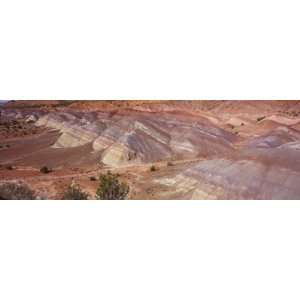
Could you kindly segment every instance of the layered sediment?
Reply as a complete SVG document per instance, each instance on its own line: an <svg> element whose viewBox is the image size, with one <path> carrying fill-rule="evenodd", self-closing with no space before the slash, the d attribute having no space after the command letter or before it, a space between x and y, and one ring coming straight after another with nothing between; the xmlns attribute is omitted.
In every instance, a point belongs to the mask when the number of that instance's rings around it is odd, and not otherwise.
<svg viewBox="0 0 300 300"><path fill-rule="evenodd" d="M139 166L172 162L180 162L181 167L167 167L165 172L157 172L153 178L145 173L137 174L146 189L158 186L156 198L213 199L280 199L300 199L300 101L149 101L105 101L91 102L74 101L71 103L56 101L45 104L41 101L37 104L22 102L19 107L16 101L1 110L1 116L10 119L23 120L37 127L49 130L51 134L51 140L44 141L41 147L37 145L31 149L37 149L37 153L26 148L26 159L20 156L16 162L34 157L34 161L43 161L46 157L55 167L92 162L111 169L126 168L131 169ZM12 150L5 148L2 153L13 159ZM21 153L22 146L18 144L16 148ZM23 144L29 145L30 141L24 140ZM64 153L70 153L72 160Z"/></svg>

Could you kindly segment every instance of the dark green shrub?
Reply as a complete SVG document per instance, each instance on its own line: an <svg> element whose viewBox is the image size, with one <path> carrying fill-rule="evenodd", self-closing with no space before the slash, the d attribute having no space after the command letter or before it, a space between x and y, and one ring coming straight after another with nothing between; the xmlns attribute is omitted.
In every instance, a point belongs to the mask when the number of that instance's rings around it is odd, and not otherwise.
<svg viewBox="0 0 300 300"><path fill-rule="evenodd" d="M35 194L26 184L22 183L2 183L4 184L0 184L0 200L32 200L36 199L36 195Z"/></svg>
<svg viewBox="0 0 300 300"><path fill-rule="evenodd" d="M119 176L110 172L106 173L108 174L100 175L99 179L100 181L98 188L96 192L96 198L100 200L121 200L126 199L127 196L129 192L129 186L124 182L120 182L118 178Z"/></svg>
<svg viewBox="0 0 300 300"><path fill-rule="evenodd" d="M72 182L68 187L63 196L63 200L86 200L89 198L89 194L81 190L80 186L74 182Z"/></svg>

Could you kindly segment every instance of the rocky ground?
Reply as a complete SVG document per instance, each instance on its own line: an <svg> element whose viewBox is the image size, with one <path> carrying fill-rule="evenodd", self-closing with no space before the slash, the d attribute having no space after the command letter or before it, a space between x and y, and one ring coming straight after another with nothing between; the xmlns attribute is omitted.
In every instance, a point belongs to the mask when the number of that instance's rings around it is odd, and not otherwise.
<svg viewBox="0 0 300 300"><path fill-rule="evenodd" d="M130 187L129 199L300 199L300 101L69 101L13 101L0 106L0 181L24 181L40 194L41 198L60 199L67 185L74 180L94 198L99 181L90 179L110 170L120 175L121 180L126 181ZM43 175L39 169L46 165L52 172ZM151 170L151 166L155 166L155 170Z"/></svg>

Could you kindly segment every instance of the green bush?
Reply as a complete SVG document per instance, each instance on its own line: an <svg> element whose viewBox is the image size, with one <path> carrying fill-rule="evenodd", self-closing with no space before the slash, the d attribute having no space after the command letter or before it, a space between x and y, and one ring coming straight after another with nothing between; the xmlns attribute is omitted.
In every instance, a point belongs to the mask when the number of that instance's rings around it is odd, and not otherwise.
<svg viewBox="0 0 300 300"><path fill-rule="evenodd" d="M118 178L119 176L110 172L106 173L108 174L100 175L99 179L100 181L98 188L96 192L96 198L100 200L121 200L126 199L127 196L129 192L129 186L124 182L120 182Z"/></svg>
<svg viewBox="0 0 300 300"><path fill-rule="evenodd" d="M63 200L86 200L89 198L89 194L81 190L80 186L74 182L72 182L68 187L63 196Z"/></svg>
<svg viewBox="0 0 300 300"><path fill-rule="evenodd" d="M29 186L24 183L4 183L0 185L0 200L35 200L36 196L34 192L29 188Z"/></svg>

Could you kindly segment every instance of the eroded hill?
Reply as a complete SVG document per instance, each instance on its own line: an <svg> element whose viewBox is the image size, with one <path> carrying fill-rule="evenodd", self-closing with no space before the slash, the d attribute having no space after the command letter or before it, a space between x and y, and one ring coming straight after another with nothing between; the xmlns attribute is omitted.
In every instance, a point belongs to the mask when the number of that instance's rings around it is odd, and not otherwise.
<svg viewBox="0 0 300 300"><path fill-rule="evenodd" d="M131 187L129 198L138 199L294 199L300 199L300 101L142 101L37 101L14 101L1 106L1 120L8 122L22 122L25 132L20 136L7 133L2 139L1 143L10 146L0 147L0 180L24 180L49 198L59 198L64 187L70 180L75 179L91 194L95 193L97 182L90 181L89 177L110 170L118 173ZM51 174L43 175L39 171L42 166L47 166L52 169ZM6 170L7 165L13 166L13 170ZM150 171L152 164L156 167L154 171ZM14 132L13 127L7 132Z"/></svg>

